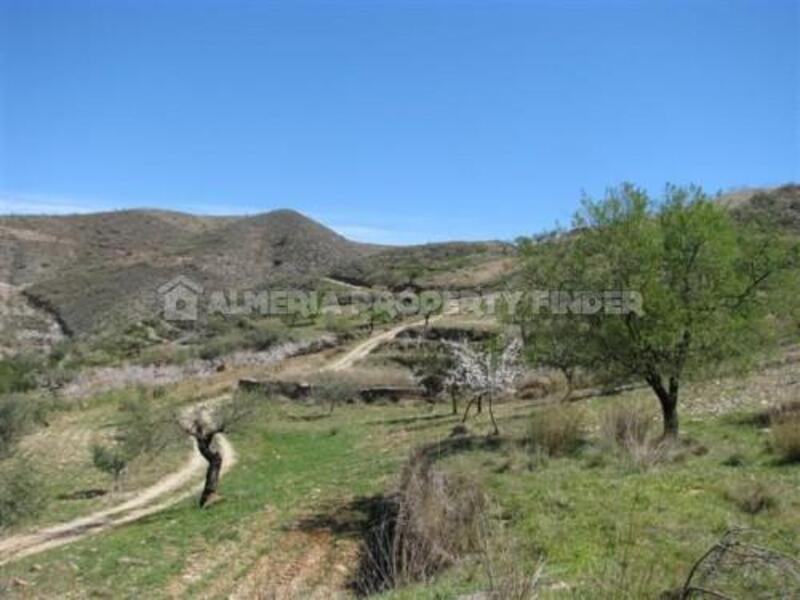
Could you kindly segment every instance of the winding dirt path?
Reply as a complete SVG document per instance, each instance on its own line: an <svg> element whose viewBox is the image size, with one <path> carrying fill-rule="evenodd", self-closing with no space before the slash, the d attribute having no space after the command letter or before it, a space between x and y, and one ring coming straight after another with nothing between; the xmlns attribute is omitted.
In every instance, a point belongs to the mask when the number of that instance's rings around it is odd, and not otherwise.
<svg viewBox="0 0 800 600"><path fill-rule="evenodd" d="M358 361L366 357L380 345L395 338L398 334L407 329L424 324L424 319L420 319L415 321L401 324L386 331L375 334L357 345L340 357L331 362L320 370L327 371L341 371L350 368ZM442 313L433 316L429 318L428 323L430 324L452 313L454 309L450 309Z"/></svg>
<svg viewBox="0 0 800 600"><path fill-rule="evenodd" d="M181 469L166 476L151 486L142 490L128 500L116 506L33 532L16 535L0 540L0 566L36 554L77 541L104 531L130 523L166 509L200 489L200 484L189 487L189 483L202 477L206 464L194 447L187 461ZM349 368L368 355L381 344L392 339L405 329L423 324L423 319L399 325L383 332L377 333L352 348L326 366L324 370L341 371ZM223 475L236 464L237 456L233 446L221 434L218 438L223 458ZM429 323L445 316L449 311L429 318ZM218 398L204 403L213 403L223 400Z"/></svg>
<svg viewBox="0 0 800 600"><path fill-rule="evenodd" d="M199 490L199 485L186 487L194 480L203 476L206 464L195 448L192 448L190 457L181 469L166 476L151 486L139 492L132 498L116 506L106 509L60 524L29 533L16 535L0 540L0 566L19 559L80 540L87 537L137 520L165 509ZM217 439L223 456L223 474L236 464L237 456L233 447L223 435Z"/></svg>

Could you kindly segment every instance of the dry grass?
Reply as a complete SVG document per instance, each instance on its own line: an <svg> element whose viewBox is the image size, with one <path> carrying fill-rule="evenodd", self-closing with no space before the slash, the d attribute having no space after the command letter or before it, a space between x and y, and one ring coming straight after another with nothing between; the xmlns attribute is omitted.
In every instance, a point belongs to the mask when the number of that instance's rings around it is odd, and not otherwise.
<svg viewBox="0 0 800 600"><path fill-rule="evenodd" d="M791 463L800 462L800 410L795 409L800 408L800 404L793 404L791 410L778 410L772 415L770 438L771 436L771 445L774 451L782 461Z"/></svg>
<svg viewBox="0 0 800 600"><path fill-rule="evenodd" d="M565 456L571 454L582 444L585 427L585 413L582 408L574 406L557 406L545 408L534 413L529 424L527 443L535 453L550 456Z"/></svg>
<svg viewBox="0 0 800 600"><path fill-rule="evenodd" d="M726 497L738 507L742 512L753 515L774 507L777 505L777 500L762 481L755 480L750 480L739 484L726 492Z"/></svg>
<svg viewBox="0 0 800 600"><path fill-rule="evenodd" d="M617 401L612 403L600 413L599 422L600 437L603 444L608 448L619 454L637 470L646 470L658 464L675 460L685 451L678 442L661 439L654 430L655 416L651 409L643 401Z"/></svg>
<svg viewBox="0 0 800 600"><path fill-rule="evenodd" d="M625 448L635 445L643 445L651 435L651 429L653 422L652 414L646 410L641 402L614 402L604 409L600 416L600 435L602 440L610 446Z"/></svg>
<svg viewBox="0 0 800 600"><path fill-rule="evenodd" d="M544 568L544 561L539 556L526 556L527 552L501 523L484 517L480 541L480 559L489 583L486 597L493 600L533 600L537 599Z"/></svg>
<svg viewBox="0 0 800 600"><path fill-rule="evenodd" d="M413 452L402 472L396 493L386 500L381 518L369 531L362 548L360 565L353 585L359 594L368 595L412 583L429 581L436 573L480 547L481 519L487 507L487 498L480 486L462 476L446 474L434 468L429 457L421 449Z"/></svg>

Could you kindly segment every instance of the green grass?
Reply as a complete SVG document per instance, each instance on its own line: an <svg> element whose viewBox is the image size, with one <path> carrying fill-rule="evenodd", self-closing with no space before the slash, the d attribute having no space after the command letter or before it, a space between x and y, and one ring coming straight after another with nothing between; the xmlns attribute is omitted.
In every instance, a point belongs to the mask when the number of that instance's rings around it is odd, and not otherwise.
<svg viewBox="0 0 800 600"><path fill-rule="evenodd" d="M332 428L330 422L298 425L291 420L276 420L263 413L256 422L232 437L241 462L224 478L221 491L225 500L209 509L198 510L195 497L170 509L130 526L25 560L2 569L1 581L6 577L20 576L55 596L80 590L82 594L112 594L116 597L151 596L163 591L168 582L186 568L192 556L220 545L237 546L234 562L217 566L229 574L238 561L252 560L266 550L292 518L312 509L320 499L349 497L377 493L385 476L393 472L396 462L394 457L364 451L364 430ZM33 564L46 564L47 568L37 572L29 571ZM270 514L268 529L258 522ZM204 580L216 576L212 568ZM341 420L346 421L345 410L340 410Z"/></svg>
<svg viewBox="0 0 800 600"><path fill-rule="evenodd" d="M800 530L800 469L779 463L768 447L767 433L749 423L747 414L684 420L684 436L708 452L685 452L681 459L642 470L602 446L590 424L597 417L601 401L587 402L590 423L584 444L568 457L544 458L534 456L520 443L527 430L529 408L521 402L497 406L504 438L491 448L481 442L438 461L442 468L466 471L484 481L506 521L508 535L518 540L532 566L539 555L546 559L545 579L548 584L566 582L577 597L602 597L603 586L620 577L620 561L627 560L627 571L648 580L639 587L652 596L681 584L693 561L730 528L740 526L756 529L763 544L797 555L796 531ZM223 502L199 511L193 498L135 524L7 566L0 571L0 582L20 576L48 594L106 597L161 597L166 590L192 597L218 580L221 584L214 596L224 597L261 555L279 553L282 539L304 516L335 513L355 497L369 496L388 490L412 446L444 438L455 422L444 405L433 410L419 406L340 406L331 417L321 417L322 408L271 404L243 430L231 437L241 461L222 481ZM439 575L433 582L385 594L390 599L444 599L485 588L484 573L474 558ZM775 499L775 505L754 515L744 512L730 499L729 491L749 481L760 481ZM200 573L176 592L171 586L194 568ZM486 414L469 424L476 433L490 430Z"/></svg>

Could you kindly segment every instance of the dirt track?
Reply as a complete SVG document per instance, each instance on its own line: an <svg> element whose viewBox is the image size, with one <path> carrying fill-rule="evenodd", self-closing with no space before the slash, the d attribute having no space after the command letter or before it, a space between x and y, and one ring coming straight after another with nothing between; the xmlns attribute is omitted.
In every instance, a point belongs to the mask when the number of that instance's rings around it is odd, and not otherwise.
<svg viewBox="0 0 800 600"><path fill-rule="evenodd" d="M196 492L200 486L187 487L192 481L201 477L205 469L205 462L196 450L192 449L189 459L180 470L168 475L120 505L84 516L65 523L49 527L30 533L17 535L0 540L0 566L19 559L70 543L112 528L132 522L165 509L182 499ZM220 448L223 454L223 473L230 469L236 462L236 454L231 444L223 435L219 439Z"/></svg>
<svg viewBox="0 0 800 600"><path fill-rule="evenodd" d="M132 522L165 509L197 491L199 485L187 487L192 481L201 477L205 469L205 462L194 448L189 458L181 469L168 475L123 503L70 521L28 533L16 535L0 540L0 566L19 559L77 541L100 532ZM405 329L421 324L423 320L402 324L384 332L377 333L354 347L325 367L326 370L339 371L352 367L354 363L370 354L380 344L392 339ZM237 458L234 448L224 436L220 436L219 441L223 455L223 474L233 467ZM430 318L431 322L443 315Z"/></svg>

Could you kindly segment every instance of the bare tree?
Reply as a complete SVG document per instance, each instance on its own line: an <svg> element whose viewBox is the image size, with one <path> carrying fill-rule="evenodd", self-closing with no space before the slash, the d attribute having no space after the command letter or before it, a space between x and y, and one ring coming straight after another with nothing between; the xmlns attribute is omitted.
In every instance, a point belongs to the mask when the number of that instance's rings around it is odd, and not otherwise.
<svg viewBox="0 0 800 600"><path fill-rule="evenodd" d="M181 428L195 440L199 453L208 462L204 486L200 496L199 505L205 507L218 496L217 492L224 459L219 440L221 435L230 432L233 427L241 422L248 416L252 414L253 405L249 400L252 395L237 395L230 402L211 404L207 403L199 406L179 416L178 421Z"/></svg>
<svg viewBox="0 0 800 600"><path fill-rule="evenodd" d="M463 420L465 422L473 404L478 403L479 410L483 399L487 400L494 435L499 435L499 429L493 411L493 403L496 396L510 391L523 372L520 356L522 346L520 338L514 337L504 347L498 342L490 343L488 348L480 350L472 347L465 342L446 342L457 362L448 375L447 383L469 391L472 396L465 410Z"/></svg>

